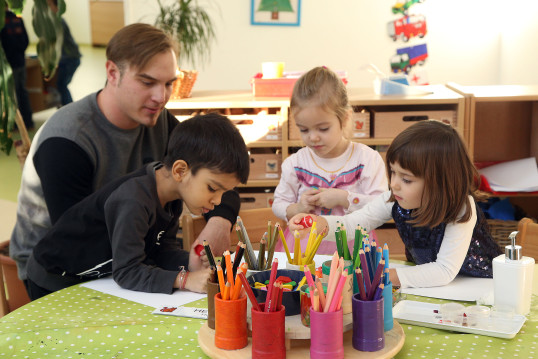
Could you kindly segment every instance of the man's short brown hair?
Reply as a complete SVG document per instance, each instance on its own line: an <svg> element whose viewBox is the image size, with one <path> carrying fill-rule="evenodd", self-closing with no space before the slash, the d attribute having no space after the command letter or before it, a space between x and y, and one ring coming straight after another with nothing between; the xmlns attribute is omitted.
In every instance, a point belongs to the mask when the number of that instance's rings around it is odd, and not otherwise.
<svg viewBox="0 0 538 359"><path fill-rule="evenodd" d="M106 51L107 60L114 62L119 68L122 74L125 68L132 66L136 69L142 69L157 54L172 50L177 54L177 44L172 38L161 30L149 24L136 23L124 27L115 34L109 42Z"/></svg>

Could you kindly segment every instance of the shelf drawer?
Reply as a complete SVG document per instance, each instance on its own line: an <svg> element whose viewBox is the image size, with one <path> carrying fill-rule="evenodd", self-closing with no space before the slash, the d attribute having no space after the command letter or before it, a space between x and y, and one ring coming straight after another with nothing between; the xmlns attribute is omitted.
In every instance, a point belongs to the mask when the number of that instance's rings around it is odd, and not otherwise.
<svg viewBox="0 0 538 359"><path fill-rule="evenodd" d="M438 120L456 127L457 123L457 115L456 111L449 110L435 111L430 111L373 111L373 138L392 138L396 136L405 129L410 126L419 121L433 119Z"/></svg>
<svg viewBox="0 0 538 359"><path fill-rule="evenodd" d="M270 192L258 193L251 193L247 192L245 193L240 193L241 210L247 209L266 208L271 207L274 199L274 193Z"/></svg>
<svg viewBox="0 0 538 359"><path fill-rule="evenodd" d="M250 168L249 181L254 180L266 180L270 179L279 180L281 172L282 156L280 153L276 154L270 154L265 153L261 154L250 154Z"/></svg>

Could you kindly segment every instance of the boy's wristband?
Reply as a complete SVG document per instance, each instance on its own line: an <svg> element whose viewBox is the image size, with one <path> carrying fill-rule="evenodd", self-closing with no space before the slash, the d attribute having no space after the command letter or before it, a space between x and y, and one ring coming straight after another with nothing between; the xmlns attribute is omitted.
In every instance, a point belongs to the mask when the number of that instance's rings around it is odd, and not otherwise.
<svg viewBox="0 0 538 359"><path fill-rule="evenodd" d="M184 266L182 266L180 267L179 280L179 288L180 290L184 290L186 282L188 275L189 272L186 270Z"/></svg>

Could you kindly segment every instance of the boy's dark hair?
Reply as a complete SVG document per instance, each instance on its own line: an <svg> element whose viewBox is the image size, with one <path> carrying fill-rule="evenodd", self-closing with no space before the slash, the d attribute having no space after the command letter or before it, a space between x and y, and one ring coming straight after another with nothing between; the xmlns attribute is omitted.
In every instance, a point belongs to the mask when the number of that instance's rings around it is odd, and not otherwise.
<svg viewBox="0 0 538 359"><path fill-rule="evenodd" d="M216 113L210 113L205 115L197 115L178 124L174 129L169 140L167 152L163 162L166 167L170 169L176 160L185 160L194 176L199 169L205 168L218 173L234 173L242 184L246 183L249 175L249 157L246 145L239 131L228 118Z"/></svg>
<svg viewBox="0 0 538 359"><path fill-rule="evenodd" d="M477 188L478 173L468 154L466 147L458 132L451 126L435 120L427 120L418 122L401 132L392 142L387 152L386 163L389 185L391 180L391 164L398 162L400 167L409 171L415 176L424 179L424 187L421 207L412 211L415 218L412 222L419 226L425 226L434 227L443 222L466 222L470 219L472 212L471 204L468 197L480 198ZM395 201L393 193L388 201ZM464 211L460 219L460 212L463 208Z"/></svg>

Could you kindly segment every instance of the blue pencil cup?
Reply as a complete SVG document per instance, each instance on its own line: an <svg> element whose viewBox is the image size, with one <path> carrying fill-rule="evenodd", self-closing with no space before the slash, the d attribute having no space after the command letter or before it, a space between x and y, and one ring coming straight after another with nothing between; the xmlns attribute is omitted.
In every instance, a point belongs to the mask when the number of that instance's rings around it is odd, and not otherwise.
<svg viewBox="0 0 538 359"><path fill-rule="evenodd" d="M385 285L382 293L384 300L384 331L390 331L393 327L393 307L392 286L392 282L389 282L388 285Z"/></svg>

